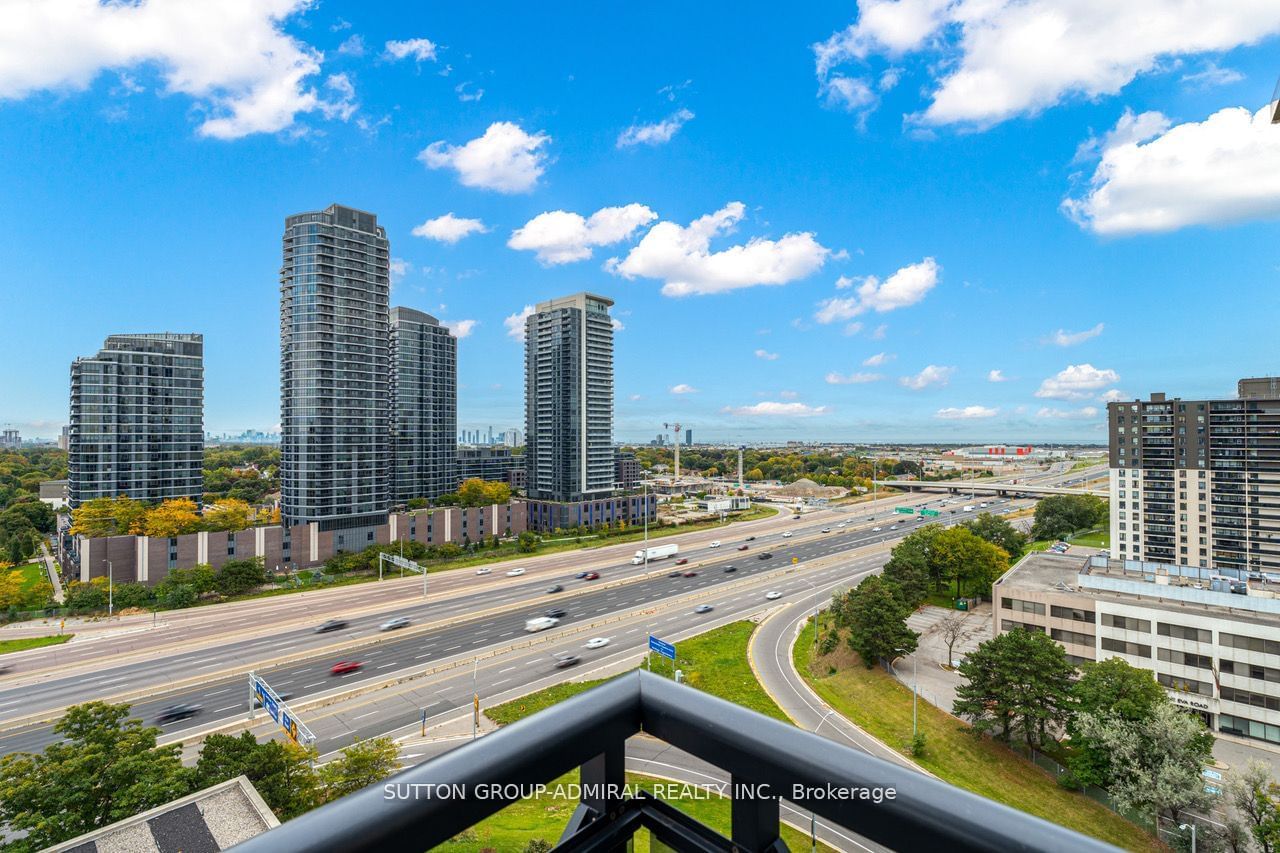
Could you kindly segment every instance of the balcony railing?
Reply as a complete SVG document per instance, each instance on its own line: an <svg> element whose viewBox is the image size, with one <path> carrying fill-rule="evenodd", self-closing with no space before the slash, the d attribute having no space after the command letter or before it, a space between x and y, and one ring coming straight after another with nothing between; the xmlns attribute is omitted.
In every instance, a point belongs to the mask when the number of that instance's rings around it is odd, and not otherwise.
<svg viewBox="0 0 1280 853"><path fill-rule="evenodd" d="M621 677L280 826L235 848L246 853L368 851L417 853L444 842L515 801L534 786L546 784L579 767L582 797L555 850L564 851L618 851L642 827L674 851L777 853L787 850L779 835L781 797L865 838L897 850L998 851L1099 851L1115 849L1100 842L712 696L640 671ZM643 731L726 771L732 782L731 840L666 804L648 795L628 796L625 786L625 745L628 738ZM858 796L856 791L894 789L878 803ZM450 792L438 798L421 794L432 790Z"/></svg>

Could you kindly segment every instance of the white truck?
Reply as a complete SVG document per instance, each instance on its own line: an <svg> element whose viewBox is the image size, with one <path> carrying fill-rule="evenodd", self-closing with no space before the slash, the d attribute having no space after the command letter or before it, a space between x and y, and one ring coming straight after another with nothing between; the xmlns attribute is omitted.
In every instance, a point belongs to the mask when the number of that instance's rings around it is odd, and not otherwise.
<svg viewBox="0 0 1280 853"><path fill-rule="evenodd" d="M679 550L678 544L672 543L647 548L636 551L631 561L633 565L641 565L647 561L651 561L663 559L677 555Z"/></svg>
<svg viewBox="0 0 1280 853"><path fill-rule="evenodd" d="M548 629L557 626L559 620L553 617L544 617L530 619L526 621L524 630L527 632L536 632Z"/></svg>
<svg viewBox="0 0 1280 853"><path fill-rule="evenodd" d="M964 513L965 512L973 512L975 508L973 505L964 505L962 509Z"/></svg>

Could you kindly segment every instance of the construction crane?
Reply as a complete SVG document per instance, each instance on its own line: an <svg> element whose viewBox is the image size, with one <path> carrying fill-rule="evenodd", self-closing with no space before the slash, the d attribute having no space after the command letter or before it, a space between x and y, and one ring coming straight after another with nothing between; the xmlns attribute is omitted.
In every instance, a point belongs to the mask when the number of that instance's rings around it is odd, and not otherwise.
<svg viewBox="0 0 1280 853"><path fill-rule="evenodd" d="M680 444L681 424L677 422L675 423L663 423L664 429L672 429L674 434L674 477L677 482L680 476Z"/></svg>

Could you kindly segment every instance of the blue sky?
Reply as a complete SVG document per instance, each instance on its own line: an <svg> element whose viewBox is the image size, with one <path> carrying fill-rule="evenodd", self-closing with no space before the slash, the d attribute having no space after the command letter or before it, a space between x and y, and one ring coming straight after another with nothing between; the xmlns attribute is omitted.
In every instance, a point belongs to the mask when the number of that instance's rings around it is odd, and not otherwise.
<svg viewBox="0 0 1280 853"><path fill-rule="evenodd" d="M701 440L1101 440L1105 400L1162 390L1187 397L1230 394L1238 377L1274 373L1280 133L1264 112L1275 83L1280 11L1274 2L1164 4L1160 1L938 0L804 4L611 4L586 17L577 4L360 4L331 1L97 6L87 0L55 0L16 12L0 37L0 364L0 423L51 437L66 420L68 364L115 332L200 331L206 339L206 428L216 433L278 424L278 275L283 217L337 202L377 212L399 262L392 302L436 313L460 332L460 427L522 427L522 349L507 323L536 301L588 288L616 300L616 436L647 439L678 419Z"/></svg>

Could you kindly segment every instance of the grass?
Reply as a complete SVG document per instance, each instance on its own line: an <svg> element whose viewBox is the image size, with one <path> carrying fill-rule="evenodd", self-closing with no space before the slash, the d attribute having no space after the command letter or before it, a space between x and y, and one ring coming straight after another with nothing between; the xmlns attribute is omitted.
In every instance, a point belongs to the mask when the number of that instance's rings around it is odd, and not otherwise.
<svg viewBox="0 0 1280 853"><path fill-rule="evenodd" d="M967 724L925 702L919 702L919 726L926 739L925 753L916 762L947 782L993 800L1129 850L1152 851L1164 849L1150 834L1084 795L1064 789L1048 773L989 738L974 736ZM825 658L810 662L813 626L808 624L793 649L795 666L814 690L836 710L886 744L904 752L912 730L912 691L880 668L867 669L848 652L840 650Z"/></svg>
<svg viewBox="0 0 1280 853"><path fill-rule="evenodd" d="M443 853L479 853L486 850L519 852L530 839L540 838L555 844L578 802L564 795L573 791L556 791L557 787L575 784L578 780L578 772L574 771L549 784L547 793L540 797L521 800L475 825L472 829L434 849ZM678 798L662 797L666 802L726 836L730 830L730 801L713 793ZM780 834L791 850L809 850L808 835L784 824ZM666 781L638 774L627 773L627 784L653 793L655 785L670 785ZM651 846L648 830L641 830L636 836L631 850L640 853L662 848ZM831 850L825 845L819 844L820 850Z"/></svg>
<svg viewBox="0 0 1280 853"><path fill-rule="evenodd" d="M63 634L62 635L9 639L0 641L0 654L15 652L61 644L69 641L74 634Z"/></svg>
<svg viewBox="0 0 1280 853"><path fill-rule="evenodd" d="M1105 528L1098 528L1069 536L1065 541L1072 545L1097 548L1110 548L1110 542L1109 527ZM1057 540L1036 540L1028 544L1027 551L1044 551Z"/></svg>
<svg viewBox="0 0 1280 853"><path fill-rule="evenodd" d="M1075 462L1073 466L1069 469L1067 473L1072 473L1099 465L1108 463L1106 457L1093 460L1079 460Z"/></svg>
<svg viewBox="0 0 1280 853"><path fill-rule="evenodd" d="M8 571L16 571L22 574L22 590L24 593L43 581L48 582L48 576L44 567L41 563L36 562L12 567Z"/></svg>

